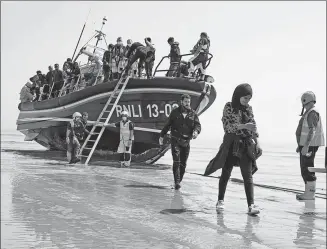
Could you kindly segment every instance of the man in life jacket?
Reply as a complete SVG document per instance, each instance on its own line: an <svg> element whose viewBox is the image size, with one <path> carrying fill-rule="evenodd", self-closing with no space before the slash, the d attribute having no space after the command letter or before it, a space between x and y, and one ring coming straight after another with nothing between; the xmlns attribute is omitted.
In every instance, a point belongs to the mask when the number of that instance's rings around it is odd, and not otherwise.
<svg viewBox="0 0 327 249"><path fill-rule="evenodd" d="M66 135L67 149L67 158L70 164L79 162L80 160L77 156L79 152L80 148L80 141L82 141L84 137L84 132L89 133L82 121L82 116L79 112L75 112L73 115L73 120L72 120L68 123Z"/></svg>
<svg viewBox="0 0 327 249"><path fill-rule="evenodd" d="M168 77L179 77L178 72L179 67L181 59L180 55L180 51L179 44L176 40L175 42L173 37L170 37L167 42L170 46L170 52L168 56L170 59L170 66L169 70L166 75Z"/></svg>
<svg viewBox="0 0 327 249"><path fill-rule="evenodd" d="M302 112L300 116L302 116L299 122L296 132L297 143L298 145L296 152L300 154L300 160L301 174L305 184L305 192L302 194L297 194L296 197L299 200L315 200L316 182L316 178L315 173L308 170L308 167L314 167L314 161L316 153L319 147L325 145L325 141L322 124L321 117L318 111L315 107L316 97L314 93L310 91L303 93L301 98L302 106Z"/></svg>
<svg viewBox="0 0 327 249"><path fill-rule="evenodd" d="M194 54L194 55L189 61L189 73L194 73L195 69L195 67L198 67L201 73L201 77L200 80L204 80L206 71L205 70L205 66L208 59L209 48L210 46L210 41L208 36L206 32L202 32L200 35L200 39L194 47L190 52Z"/></svg>
<svg viewBox="0 0 327 249"><path fill-rule="evenodd" d="M173 173L174 177L175 189L177 190L181 187L180 184L183 178L185 171L190 150L190 139L196 139L198 135L201 131L201 125L198 116L195 111L191 109L191 97L185 93L181 98L181 105L177 108L173 110L170 115L167 122L163 128L160 134L159 143L161 146L163 143L163 137L167 134L168 130L171 130L171 148L173 160Z"/></svg>
<svg viewBox="0 0 327 249"><path fill-rule="evenodd" d="M120 159L121 167L129 167L130 165L131 159L131 155L132 147L134 139L134 123L130 120L129 119L129 114L126 110L121 113L121 121L118 122L113 124L108 124L104 127L110 127L114 126L120 129L120 140L119 145L117 151L120 155Z"/></svg>
<svg viewBox="0 0 327 249"><path fill-rule="evenodd" d="M127 54L127 58L130 58L126 67L125 66L125 71L124 76L128 75L129 70L131 66L135 61L139 60L138 67L138 77L141 77L142 67L143 63L145 62L150 63L154 60L155 50L155 49L151 43L151 38L144 38L147 42L147 47L142 44L138 42L133 43ZM131 54L133 54L134 52L134 54L130 59Z"/></svg>

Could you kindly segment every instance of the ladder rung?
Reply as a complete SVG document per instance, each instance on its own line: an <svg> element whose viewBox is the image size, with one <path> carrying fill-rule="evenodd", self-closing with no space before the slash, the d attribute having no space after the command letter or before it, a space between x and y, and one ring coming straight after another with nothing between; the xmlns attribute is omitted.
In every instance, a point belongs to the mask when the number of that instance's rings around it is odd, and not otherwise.
<svg viewBox="0 0 327 249"><path fill-rule="evenodd" d="M97 140L88 140L88 142L95 142Z"/></svg>
<svg viewBox="0 0 327 249"><path fill-rule="evenodd" d="M101 133L99 133L94 133L91 135L97 135Z"/></svg>
<svg viewBox="0 0 327 249"><path fill-rule="evenodd" d="M85 147L83 148L86 149L91 149L93 148Z"/></svg>

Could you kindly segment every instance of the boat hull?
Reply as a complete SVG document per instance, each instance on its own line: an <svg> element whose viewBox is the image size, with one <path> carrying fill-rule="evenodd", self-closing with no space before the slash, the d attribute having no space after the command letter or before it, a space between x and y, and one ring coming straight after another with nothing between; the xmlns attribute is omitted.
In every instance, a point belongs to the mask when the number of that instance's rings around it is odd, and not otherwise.
<svg viewBox="0 0 327 249"><path fill-rule="evenodd" d="M169 147L169 140L165 140L166 144L163 148L158 145L159 134L172 110L177 107L180 101L181 94L189 94L192 99L191 105L193 109L198 109L199 116L210 107L216 98L216 91L212 85L210 92L204 94L204 90L209 84L203 83L193 82L187 79L183 79L155 78L150 80L134 79L130 80L112 115L110 123L116 122L120 120L120 115L123 110L127 110L130 114L130 118L135 124L135 140L132 152L132 161L143 162L149 161L153 162L152 158L156 158L158 155L167 151ZM89 116L89 120L88 124L91 125L96 121L111 94L116 82L104 83L75 92L65 96L40 102L24 103L19 106L20 112L17 122L17 129L26 135L25 140L35 141L47 148L53 150L66 150L66 144L65 140L67 124L74 112L88 112ZM105 130L99 142L95 155L104 156L115 160L117 156L115 153L119 143L119 129L110 127Z"/></svg>

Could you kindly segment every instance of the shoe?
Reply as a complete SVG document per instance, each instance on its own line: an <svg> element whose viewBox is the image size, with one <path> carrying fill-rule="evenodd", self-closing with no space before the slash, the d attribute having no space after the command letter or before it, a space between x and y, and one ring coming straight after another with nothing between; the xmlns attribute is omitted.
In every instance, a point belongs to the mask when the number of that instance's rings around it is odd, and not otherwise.
<svg viewBox="0 0 327 249"><path fill-rule="evenodd" d="M175 186L175 190L177 190L181 188L181 185L178 183L176 183Z"/></svg>
<svg viewBox="0 0 327 249"><path fill-rule="evenodd" d="M216 204L216 209L224 209L224 201L222 200L218 200Z"/></svg>
<svg viewBox="0 0 327 249"><path fill-rule="evenodd" d="M252 205L248 207L248 214L251 215L255 215L260 213L258 206L257 206L253 204Z"/></svg>
<svg viewBox="0 0 327 249"><path fill-rule="evenodd" d="M316 181L310 181L305 184L305 190L303 194L298 194L296 195L296 199L301 200L315 200L316 185Z"/></svg>

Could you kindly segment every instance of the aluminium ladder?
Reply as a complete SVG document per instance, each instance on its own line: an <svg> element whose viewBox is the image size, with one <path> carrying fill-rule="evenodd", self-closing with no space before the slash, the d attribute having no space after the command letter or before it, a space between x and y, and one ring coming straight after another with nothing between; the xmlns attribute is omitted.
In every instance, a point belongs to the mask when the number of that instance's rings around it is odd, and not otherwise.
<svg viewBox="0 0 327 249"><path fill-rule="evenodd" d="M87 165L90 160L103 133L106 128L106 126L109 122L114 111L128 82L129 82L130 76L124 77L122 76L119 80L117 84L109 98L98 118L92 128L83 145L80 150L78 157L84 157L86 158L85 165ZM91 147L87 147L88 142L89 143L94 143ZM96 129L101 127L101 131L95 131ZM96 136L96 138L92 139L91 138L92 136ZM86 151L86 155L83 155L84 150ZM104 117L102 117L106 114L108 114L108 116ZM100 123L104 122L105 123L101 124Z"/></svg>

